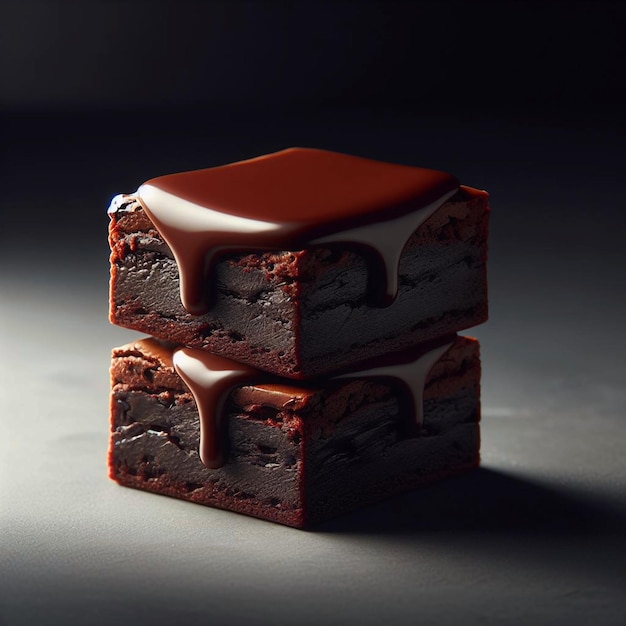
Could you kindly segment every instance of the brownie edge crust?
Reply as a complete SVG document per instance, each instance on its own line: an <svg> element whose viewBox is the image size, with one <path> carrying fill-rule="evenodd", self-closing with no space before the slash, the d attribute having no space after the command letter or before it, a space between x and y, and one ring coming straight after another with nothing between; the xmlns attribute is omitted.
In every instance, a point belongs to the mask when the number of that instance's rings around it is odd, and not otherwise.
<svg viewBox="0 0 626 626"><path fill-rule="evenodd" d="M208 469L199 458L199 418L195 400L172 365L172 350L150 338L114 349L112 358L111 433L109 456L110 477L122 485L247 514L294 527L308 527L348 511L445 476L474 468L479 464L480 372L478 341L460 336L433 367L426 380L423 397L424 421L417 435L407 427L403 394L393 384L374 378L331 379L320 386L289 381L237 387L230 395L227 410L229 449L227 464L217 469Z"/></svg>

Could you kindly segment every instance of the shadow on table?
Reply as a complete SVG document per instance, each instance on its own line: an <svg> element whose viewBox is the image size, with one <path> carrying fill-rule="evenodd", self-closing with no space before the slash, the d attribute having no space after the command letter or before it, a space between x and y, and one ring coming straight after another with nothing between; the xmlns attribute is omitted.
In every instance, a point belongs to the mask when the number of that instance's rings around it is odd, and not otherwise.
<svg viewBox="0 0 626 626"><path fill-rule="evenodd" d="M521 531L536 534L592 534L626 531L626 508L601 498L484 468L466 474L448 479L326 523L318 528L318 532L341 533L414 534L435 530L474 531L505 534Z"/></svg>
<svg viewBox="0 0 626 626"><path fill-rule="evenodd" d="M359 536L376 537L376 541L401 547L404 554L418 554L422 551L445 553L449 559L475 559L479 562L496 564L503 572L534 572L546 579L546 571L557 580L568 579L581 588L624 589L626 584L626 506L596 494L578 492L482 468L471 473L438 483L326 523L316 531L358 540Z"/></svg>

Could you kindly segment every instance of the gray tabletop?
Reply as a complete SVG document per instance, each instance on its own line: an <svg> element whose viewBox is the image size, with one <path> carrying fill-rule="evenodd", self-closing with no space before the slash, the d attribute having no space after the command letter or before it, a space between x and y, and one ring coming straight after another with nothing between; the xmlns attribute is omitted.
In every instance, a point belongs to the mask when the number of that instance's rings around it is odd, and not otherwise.
<svg viewBox="0 0 626 626"><path fill-rule="evenodd" d="M111 348L137 336L107 324L107 251L103 213L108 198L133 177L121 174L128 165L113 160L104 138L96 148L92 141L66 154L38 190L15 183L6 199L15 222L3 230L0 331L2 335L0 440L0 624L621 624L626 623L626 367L622 193L605 147L613 145L611 134L487 125L465 132L468 147L479 132L485 146L480 158L470 158L469 147L447 160L431 138L443 133L445 142L459 133L432 124L395 130L392 138L374 137L375 155L354 139L335 145L285 131L284 140L449 169L493 193L490 280L491 322L471 332L481 340L484 364L482 469L342 517L308 533L226 512L123 488L107 479L108 367ZM136 183L160 173L170 164L153 156L154 171L132 172ZM76 155L87 145L93 166L101 170L97 181ZM15 145L17 163L7 176L21 176L18 159L33 147ZM77 168L88 182L73 188L68 170ZM226 150L210 154L211 163L231 158ZM53 160L55 145L39 146Z"/></svg>

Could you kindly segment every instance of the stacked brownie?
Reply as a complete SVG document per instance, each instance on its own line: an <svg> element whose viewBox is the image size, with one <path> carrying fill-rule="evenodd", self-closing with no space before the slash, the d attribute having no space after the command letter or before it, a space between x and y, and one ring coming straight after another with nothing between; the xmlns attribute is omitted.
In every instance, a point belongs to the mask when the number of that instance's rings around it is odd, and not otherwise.
<svg viewBox="0 0 626 626"><path fill-rule="evenodd" d="M326 151L298 148L220 167L160 177L143 184L136 194L117 196L110 206L111 280L111 322L152 336L113 350L112 377L110 474L121 484L244 513L293 526L304 527L429 481L479 465L480 367L477 341L455 334L486 320L486 238L489 209L487 193L459 185L455 178L442 172L379 162Z"/></svg>

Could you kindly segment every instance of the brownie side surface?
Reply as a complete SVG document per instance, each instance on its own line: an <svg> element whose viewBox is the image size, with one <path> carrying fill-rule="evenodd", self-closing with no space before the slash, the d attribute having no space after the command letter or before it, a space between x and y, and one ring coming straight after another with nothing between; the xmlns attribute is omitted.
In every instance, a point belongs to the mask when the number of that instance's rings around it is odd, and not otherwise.
<svg viewBox="0 0 626 626"><path fill-rule="evenodd" d="M255 516L295 527L306 527L355 508L446 475L475 467L479 460L479 366L477 342L459 337L454 345L432 369L424 390L424 424L416 436L407 425L407 411L397 387L376 379L333 380L321 386L256 385L239 387L231 394L228 415L229 457L225 466L212 470L205 467L199 457L199 419L194 399L173 369L170 352L149 339L114 350L112 362L111 435L109 462L111 477L120 484Z"/></svg>
<svg viewBox="0 0 626 626"><path fill-rule="evenodd" d="M334 266L319 274L315 285L305 284L302 290L301 359L315 370L322 367L331 354L334 367L345 367L354 362L396 351L480 324L487 319L486 245L488 222L488 209L485 195L463 188L446 205L432 215L413 235L405 247L400 261L398 297L390 307L372 309L367 300L367 266L364 257L353 255L349 268Z"/></svg>
<svg viewBox="0 0 626 626"><path fill-rule="evenodd" d="M297 411L311 399L307 397L288 398L280 394L269 394L262 404L252 403L246 406L238 406L231 401L228 419L229 461L223 468L209 470L199 458L200 431L198 411L193 397L173 368L170 351L161 347L153 340L144 340L114 350L112 359L111 436L109 455L110 476L120 484L251 515L292 526L303 526L302 463L302 423Z"/></svg>
<svg viewBox="0 0 626 626"><path fill-rule="evenodd" d="M335 415L338 419L331 419L332 426L319 424L313 420L306 422L307 434L306 462L307 468L308 522L314 524L334 516L415 488L420 485L475 468L480 464L480 377L481 371L478 341L458 336L455 343L433 367L426 379L423 396L423 422L416 435L407 421L408 410L396 388L383 385L386 393L361 405L354 404L351 411L338 414L333 408L333 397L318 415ZM378 383L372 382L367 385L371 390Z"/></svg>
<svg viewBox="0 0 626 626"><path fill-rule="evenodd" d="M479 324L487 318L485 261L488 208L486 194L463 188L421 226L408 243L401 258L399 293L393 305L383 308L371 305L368 290L368 266L365 258L354 251L330 246L297 251L266 252L228 257L218 263L211 286L214 304L209 313L198 316L189 315L180 302L178 268L170 250L133 196L122 197L111 212L111 322L177 343L223 355L285 377L302 378L326 374L352 363Z"/></svg>

